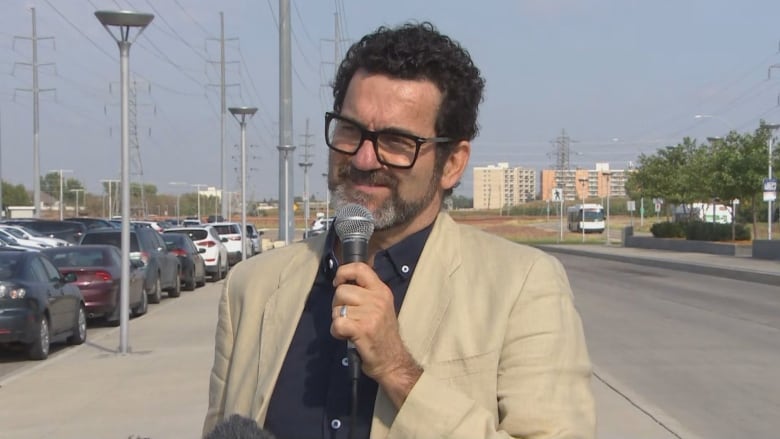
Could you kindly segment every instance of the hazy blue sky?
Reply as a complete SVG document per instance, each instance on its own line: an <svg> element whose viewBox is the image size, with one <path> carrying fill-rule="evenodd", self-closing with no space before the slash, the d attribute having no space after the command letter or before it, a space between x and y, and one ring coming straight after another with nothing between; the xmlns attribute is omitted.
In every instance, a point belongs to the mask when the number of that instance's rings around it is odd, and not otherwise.
<svg viewBox="0 0 780 439"><path fill-rule="evenodd" d="M308 118L314 165L311 171L311 192L323 198L326 148L322 139L323 113L331 106L329 83L333 72L335 11L341 14L343 38L353 41L380 25L393 25L409 20L429 20L468 48L487 81L486 97L480 112L481 133L474 143L472 166L502 162L539 169L555 164L552 142L564 129L572 140L572 165L593 169L595 162L610 162L613 169L623 169L642 152L648 153L689 136L701 139L726 133L730 128L752 132L760 120L779 121L780 68L768 75L769 65L780 64L780 0L593 0L443 1L292 0L294 129L298 160L302 161L305 127ZM31 69L14 63L31 62L31 42L13 36L31 36L31 6L36 7L38 36L55 38L40 41L37 62L54 64L40 67L40 88L57 90L40 94L40 172L71 169L64 177L81 179L89 191L100 192L100 179L119 179L119 49L92 13L99 9L128 9L152 13L157 16L130 51L130 66L138 85L137 122L144 181L169 194L187 189L168 185L172 181L219 186L219 70L213 62L219 60L219 11L225 14L227 45L227 83L241 86L228 88L228 106L248 105L260 107L246 134L250 148L248 196L258 198L278 196L278 30L278 0L0 0L0 117L3 180L32 187L32 95L19 89L32 88ZM226 142L234 158L227 163L229 191L238 188L239 124L228 114ZM469 173L458 192L471 197L472 185ZM294 182L296 195L302 193L303 175L299 169ZM694 119L695 114L713 115L706 119Z"/></svg>

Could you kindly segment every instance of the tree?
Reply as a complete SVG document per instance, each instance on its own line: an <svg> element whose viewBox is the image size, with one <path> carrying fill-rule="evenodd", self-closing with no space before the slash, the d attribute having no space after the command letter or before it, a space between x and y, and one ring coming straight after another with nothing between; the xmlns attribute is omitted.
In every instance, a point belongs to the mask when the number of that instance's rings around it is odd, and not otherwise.
<svg viewBox="0 0 780 439"><path fill-rule="evenodd" d="M32 205L33 202L23 184L13 185L4 181L2 183L2 207L3 211L7 206L27 206Z"/></svg>

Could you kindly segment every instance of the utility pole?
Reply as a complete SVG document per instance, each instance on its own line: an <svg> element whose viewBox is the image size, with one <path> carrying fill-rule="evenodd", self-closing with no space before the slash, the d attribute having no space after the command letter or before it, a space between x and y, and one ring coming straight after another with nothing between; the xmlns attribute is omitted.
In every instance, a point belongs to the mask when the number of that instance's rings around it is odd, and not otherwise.
<svg viewBox="0 0 780 439"><path fill-rule="evenodd" d="M225 36L224 33L224 13L220 11L220 36L219 40L220 46L220 59L219 63L220 67L220 84L207 84L211 86L219 86L220 90L220 178L221 185L220 192L220 211L223 218L229 218L228 207L228 201L225 195L227 191L226 156L227 154L225 144L225 120L227 112L226 97L226 87L231 86L238 86L238 84L226 84ZM213 61L209 61L212 63L218 63ZM234 37L230 40L236 40Z"/></svg>
<svg viewBox="0 0 780 439"><path fill-rule="evenodd" d="M279 151L279 223L278 228L279 238L287 244L291 244L294 233L294 217L292 207L292 196L294 192L293 171L293 156L295 148L293 144L292 111L292 80L291 37L290 0L279 0L279 143L276 147Z"/></svg>
<svg viewBox="0 0 780 439"><path fill-rule="evenodd" d="M114 207L112 203L113 197L113 191L112 184L116 183L117 184L121 181L117 179L104 179L99 182L107 184L108 194L108 214L107 216L110 220L114 215Z"/></svg>
<svg viewBox="0 0 780 439"><path fill-rule="evenodd" d="M140 208L135 209L136 214L145 219L147 210L145 195L143 165L138 132L138 128L137 107L138 109L137 97L138 81L134 80L128 82L128 145L130 172L130 189L134 181L138 185L140 200ZM145 85L147 93L151 94L151 85L147 83ZM113 88L111 83L109 83L109 91L113 93ZM131 205L131 216L134 216L132 212L132 202ZM156 114L156 106L154 111Z"/></svg>
<svg viewBox="0 0 780 439"><path fill-rule="evenodd" d="M561 199L563 200L567 199L567 180L569 180L569 171L571 170L570 155L570 146L571 140L564 129L561 131L561 135L552 141L554 148L553 154L555 158L555 186L562 189ZM573 187L573 182L571 182L571 186ZM576 193L574 195L576 199Z"/></svg>
<svg viewBox="0 0 780 439"><path fill-rule="evenodd" d="M83 189L70 189L69 192L73 192L76 194L75 203L75 217L79 217L79 193L86 191Z"/></svg>
<svg viewBox="0 0 780 439"><path fill-rule="evenodd" d="M35 8L31 6L32 22L32 37L15 36L14 41L17 39L24 39L32 41L32 63L26 63L19 62L15 64L31 66L33 79L32 89L16 89L22 91L31 91L33 95L33 177L34 209L33 214L35 218L40 218L40 178L39 127L39 93L43 91L52 91L55 89L40 89L38 81L38 70L41 65L49 65L52 63L39 64L37 55L38 41L44 39L52 39L52 37L37 37L36 16Z"/></svg>
<svg viewBox="0 0 780 439"><path fill-rule="evenodd" d="M304 203L304 236L308 236L309 221L310 213L310 204L308 170L312 165L310 159L312 155L309 150L313 145L308 141L313 135L309 133L309 120L307 117L306 124L306 130L304 135L302 135L304 141L302 145L304 149L303 158L303 162L298 164L304 169L303 195Z"/></svg>
<svg viewBox="0 0 780 439"><path fill-rule="evenodd" d="M1 131L2 123L2 119L0 116L0 219L6 218L5 211L3 202L2 181L2 129Z"/></svg>

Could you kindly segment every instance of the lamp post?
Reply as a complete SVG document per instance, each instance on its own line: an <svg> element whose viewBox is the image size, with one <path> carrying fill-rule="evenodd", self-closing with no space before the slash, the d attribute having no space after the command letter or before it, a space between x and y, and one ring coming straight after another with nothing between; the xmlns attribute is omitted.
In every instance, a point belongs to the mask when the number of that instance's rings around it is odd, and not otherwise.
<svg viewBox="0 0 780 439"><path fill-rule="evenodd" d="M242 261L246 259L247 230L246 221L246 122L247 118L251 118L257 111L257 107L230 107L229 110L240 124L241 132L241 229L241 238L242 236L241 249Z"/></svg>
<svg viewBox="0 0 780 439"><path fill-rule="evenodd" d="M72 173L74 170L64 169L60 169L56 170L50 170L49 172L59 172L59 220L62 221L64 217L64 208L63 204L64 200L63 193L63 173Z"/></svg>
<svg viewBox="0 0 780 439"><path fill-rule="evenodd" d="M772 168L773 151L774 131L780 128L780 124L766 124L763 126L769 130L768 143L768 179L773 179L773 166ZM770 198L768 201L768 240L772 240L772 226L773 200Z"/></svg>
<svg viewBox="0 0 780 439"><path fill-rule="evenodd" d="M80 192L84 192L84 189L70 189L70 192L75 192L76 196L75 207L75 216L79 218L79 194Z"/></svg>
<svg viewBox="0 0 780 439"><path fill-rule="evenodd" d="M712 203L712 210L713 214L712 218L713 226L713 231L715 230L716 216L716 202L718 199L713 192ZM719 136L711 136L706 138L710 144L714 146L718 142L723 140L723 138ZM733 213L732 216L733 219Z"/></svg>
<svg viewBox="0 0 780 439"><path fill-rule="evenodd" d="M583 185L583 189L581 198L582 202L581 211L581 222L582 220L581 226L582 242L585 243L585 197L587 193L587 188L588 178L581 178L577 180Z"/></svg>
<svg viewBox="0 0 780 439"><path fill-rule="evenodd" d="M732 131L732 125L726 120L718 116L709 114L697 114L693 117L696 119L714 119L718 120L723 123L727 127L729 132Z"/></svg>
<svg viewBox="0 0 780 439"><path fill-rule="evenodd" d="M606 218L606 245L610 245L610 200L611 190L610 183L611 171L602 171L602 175L606 176L607 195Z"/></svg>
<svg viewBox="0 0 780 439"><path fill-rule="evenodd" d="M206 186L208 186L205 184L193 184L190 186L196 187L197 205L197 217L198 221L202 223L201 213L200 192L201 187Z"/></svg>
<svg viewBox="0 0 780 439"><path fill-rule="evenodd" d="M129 287L130 267L130 224L129 145L129 52L131 45L154 18L153 14L127 11L96 11L95 15L118 45L120 53L121 111L121 238L121 260L120 305L120 344L119 349L120 353L125 354L129 352L128 341ZM131 27L139 30L131 42L130 38ZM118 28L118 35L111 31L111 27Z"/></svg>
<svg viewBox="0 0 780 439"><path fill-rule="evenodd" d="M181 193L177 191L176 200L176 211L177 225L181 225L180 212L180 197ZM170 185L177 186L185 186L189 183L183 182L169 182Z"/></svg>
<svg viewBox="0 0 780 439"><path fill-rule="evenodd" d="M330 222L328 221L329 219L329 215L330 195L330 191L328 183L328 174L323 172L322 176L325 178L326 182L326 206L325 225L326 231L328 230Z"/></svg>

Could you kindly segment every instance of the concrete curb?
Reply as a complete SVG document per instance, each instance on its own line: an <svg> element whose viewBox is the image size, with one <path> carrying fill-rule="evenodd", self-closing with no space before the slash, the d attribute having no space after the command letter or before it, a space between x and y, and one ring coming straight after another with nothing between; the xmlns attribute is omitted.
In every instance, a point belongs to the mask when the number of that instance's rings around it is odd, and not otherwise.
<svg viewBox="0 0 780 439"><path fill-rule="evenodd" d="M596 257L608 260L682 271L693 273L733 279L770 285L780 285L780 265L777 273L772 273L746 268L715 266L685 261L674 257L674 254L670 254L668 259L650 256L640 256L588 250L585 245L582 249L552 245L537 245L536 247L547 252Z"/></svg>

